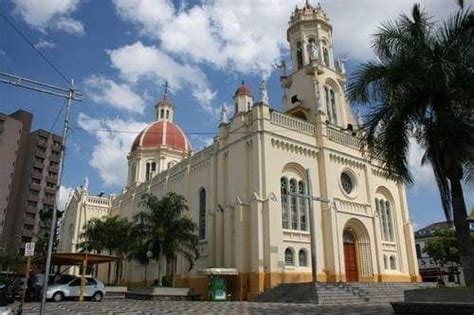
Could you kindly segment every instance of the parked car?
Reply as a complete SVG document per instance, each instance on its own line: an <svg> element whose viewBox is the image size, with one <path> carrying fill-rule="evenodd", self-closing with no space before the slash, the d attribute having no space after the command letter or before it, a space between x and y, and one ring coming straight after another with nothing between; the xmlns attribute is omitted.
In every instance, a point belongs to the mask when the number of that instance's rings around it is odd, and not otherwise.
<svg viewBox="0 0 474 315"><path fill-rule="evenodd" d="M78 298L80 294L81 277L63 277L53 284L49 285L47 290L46 297L56 302L58 302L68 298ZM102 282L91 277L86 277L86 283L84 289L84 297L98 302L102 300L105 295L105 287Z"/></svg>

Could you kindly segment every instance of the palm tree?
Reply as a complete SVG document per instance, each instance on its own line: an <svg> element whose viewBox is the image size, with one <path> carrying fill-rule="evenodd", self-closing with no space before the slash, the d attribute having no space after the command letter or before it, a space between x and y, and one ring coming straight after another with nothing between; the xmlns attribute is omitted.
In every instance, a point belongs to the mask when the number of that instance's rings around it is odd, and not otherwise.
<svg viewBox="0 0 474 315"><path fill-rule="evenodd" d="M150 261L150 257L148 257L149 249L149 245L147 242L143 242L140 238L134 238L135 241L131 243L128 253L128 259L133 260L137 262L144 267L145 272L144 277L145 287L148 282L148 268ZM137 228L134 228L132 234L134 236L138 236L138 234L141 234Z"/></svg>
<svg viewBox="0 0 474 315"><path fill-rule="evenodd" d="M402 14L396 21L384 23L374 35L373 46L377 59L363 64L356 71L349 85L349 97L352 101L368 105L368 113L363 128L365 132L363 144L368 150L371 156L380 159L390 176L409 183L413 180L408 167L409 142L412 137L425 149L425 155L422 162L431 164L438 186L444 211L448 221L454 221L466 283L470 284L474 283L474 250L469 235L469 227L466 218L466 206L463 194L462 181L471 181L474 167L474 14L468 9L461 9L442 24L437 24L415 5L411 17Z"/></svg>
<svg viewBox="0 0 474 315"><path fill-rule="evenodd" d="M130 245L129 238L131 226L127 219L116 216L98 219L98 218L91 219L84 227L84 231L81 235L82 241L79 246L85 251L95 251L100 254L104 249L108 251L109 255L115 254L121 258L116 264L115 272L116 278L116 284L119 284L121 278L120 273L122 265L122 259L128 251L129 243ZM111 264L109 261L108 266L108 284L110 284L111 272Z"/></svg>
<svg viewBox="0 0 474 315"><path fill-rule="evenodd" d="M161 266L164 259L172 264L172 281L174 285L175 267L178 255L182 256L189 264L189 271L194 267L194 261L199 257L198 246L198 238L196 234L197 227L191 219L184 217L185 211L189 211L186 202L183 196L170 192L160 199L150 194L143 195L142 204L144 210L139 213L135 218L137 222L135 228L141 236L142 243L146 245L148 251L152 253L152 258L158 262L158 281L161 286L162 274Z"/></svg>

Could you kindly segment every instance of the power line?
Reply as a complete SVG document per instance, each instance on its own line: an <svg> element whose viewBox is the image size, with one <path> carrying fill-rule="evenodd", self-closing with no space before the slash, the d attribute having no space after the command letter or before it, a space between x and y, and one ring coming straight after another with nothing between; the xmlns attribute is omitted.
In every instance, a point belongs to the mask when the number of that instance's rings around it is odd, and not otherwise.
<svg viewBox="0 0 474 315"><path fill-rule="evenodd" d="M22 38L40 55L55 71L58 75L59 74L69 85L71 81L59 70L59 68L54 65L42 52L37 49L34 45L17 27L2 13L1 15L5 20Z"/></svg>
<svg viewBox="0 0 474 315"><path fill-rule="evenodd" d="M65 99L61 107L56 116L54 121L49 130L49 133L51 133L59 119L60 115L63 111L67 104L67 99Z"/></svg>
<svg viewBox="0 0 474 315"><path fill-rule="evenodd" d="M114 133L139 134L143 131L142 130L138 131L125 130L107 129L100 129L84 128L76 126L72 127L72 129L80 131L91 132L89 131L101 132ZM213 132L183 132L184 134L189 135L217 135L218 131ZM283 129L275 129L271 130L266 130L272 132L295 132L295 130ZM232 131L228 134L248 134L254 131ZM163 132L155 132L148 130L146 134L163 134ZM179 131L168 131L165 133L177 133L175 134L182 133Z"/></svg>

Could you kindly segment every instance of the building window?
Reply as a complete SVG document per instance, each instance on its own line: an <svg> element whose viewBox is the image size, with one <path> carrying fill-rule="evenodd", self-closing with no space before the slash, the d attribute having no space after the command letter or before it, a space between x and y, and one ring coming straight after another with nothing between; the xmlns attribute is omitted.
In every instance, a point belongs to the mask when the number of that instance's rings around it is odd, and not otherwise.
<svg viewBox="0 0 474 315"><path fill-rule="evenodd" d="M390 256L390 269L395 270L396 270L396 260L395 256L391 255L393 256Z"/></svg>
<svg viewBox="0 0 474 315"><path fill-rule="evenodd" d="M323 51L323 56L324 64L328 67L330 67L329 54L329 52L326 46L325 48L324 46Z"/></svg>
<svg viewBox="0 0 474 315"><path fill-rule="evenodd" d="M299 262L299 266L303 267L307 266L307 255L305 250L303 249L302 248L299 252L298 256Z"/></svg>
<svg viewBox="0 0 474 315"><path fill-rule="evenodd" d="M294 264L294 255L292 249L288 248L285 251L284 262L285 260L285 265L289 266L293 266Z"/></svg>
<svg viewBox="0 0 474 315"><path fill-rule="evenodd" d="M162 108L160 111L160 118L163 119L164 117L164 111Z"/></svg>
<svg viewBox="0 0 474 315"><path fill-rule="evenodd" d="M151 161L146 163L146 180L147 180L151 179L154 175L156 171L156 163Z"/></svg>
<svg viewBox="0 0 474 315"><path fill-rule="evenodd" d="M283 229L299 230L304 231L308 230L308 213L307 199L303 196L306 192L305 183L302 181L298 181L293 178L289 180L285 177L282 177L280 181L281 189L282 218L282 225Z"/></svg>
<svg viewBox="0 0 474 315"><path fill-rule="evenodd" d="M351 176L346 172L344 172L342 173L340 178L342 187L344 191L348 194L350 194L353 190L354 185Z"/></svg>
<svg viewBox="0 0 474 315"><path fill-rule="evenodd" d="M300 230L305 231L307 230L307 201L305 198L299 197L299 212L300 222L299 220L300 226ZM298 191L300 195L305 195L305 185L303 181L299 181L298 186Z"/></svg>
<svg viewBox="0 0 474 315"><path fill-rule="evenodd" d="M333 89L330 89L330 96L331 112L332 120L334 124L337 124L337 120L336 103L336 98L335 93Z"/></svg>
<svg viewBox="0 0 474 315"><path fill-rule="evenodd" d="M169 119L169 110L166 110L166 119Z"/></svg>
<svg viewBox="0 0 474 315"><path fill-rule="evenodd" d="M297 42L296 49L297 64L297 68L299 69L303 67L303 51L302 44L301 42Z"/></svg>
<svg viewBox="0 0 474 315"><path fill-rule="evenodd" d="M380 199L375 199L376 210L379 215L381 227L382 237L383 240L386 241L394 242L394 235L393 220L390 202L386 200Z"/></svg>
<svg viewBox="0 0 474 315"><path fill-rule="evenodd" d="M326 107L327 119L330 123L331 121L331 117L330 102L329 93L329 89L326 85L324 88L325 96Z"/></svg>
<svg viewBox="0 0 474 315"><path fill-rule="evenodd" d="M199 239L205 239L206 237L206 190L202 187L199 192Z"/></svg>
<svg viewBox="0 0 474 315"><path fill-rule="evenodd" d="M388 257L385 255L383 255L384 267L385 270L389 269L388 268Z"/></svg>
<svg viewBox="0 0 474 315"><path fill-rule="evenodd" d="M282 217L282 225L283 229L289 229L289 217L288 196L288 180L286 177L282 177L281 180L281 197Z"/></svg>

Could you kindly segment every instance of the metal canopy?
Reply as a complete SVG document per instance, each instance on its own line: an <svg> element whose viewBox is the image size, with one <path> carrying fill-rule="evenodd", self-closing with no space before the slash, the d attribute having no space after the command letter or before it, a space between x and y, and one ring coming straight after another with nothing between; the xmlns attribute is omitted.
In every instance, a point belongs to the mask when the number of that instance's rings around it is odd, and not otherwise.
<svg viewBox="0 0 474 315"><path fill-rule="evenodd" d="M79 266L83 264L86 259L88 265L93 264L99 264L111 262L120 260L120 258L116 256L102 255L98 254L82 253L52 253L51 259L52 265L62 266L67 265L75 265ZM32 263L44 263L46 260L46 256L41 256L34 259Z"/></svg>

